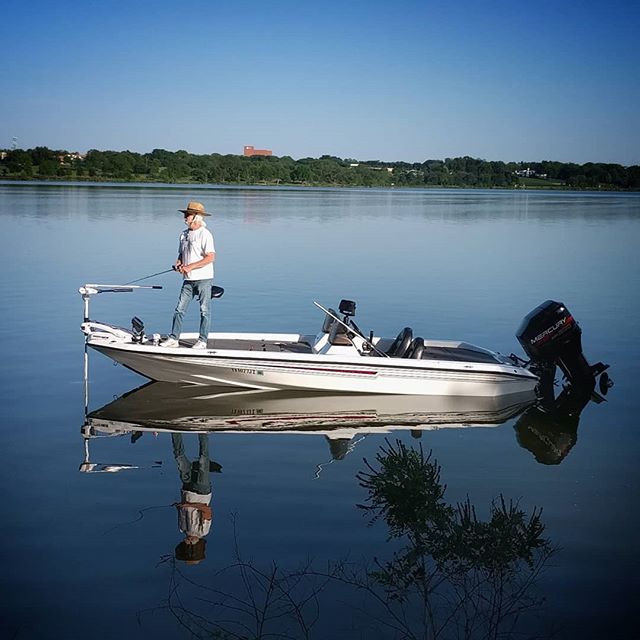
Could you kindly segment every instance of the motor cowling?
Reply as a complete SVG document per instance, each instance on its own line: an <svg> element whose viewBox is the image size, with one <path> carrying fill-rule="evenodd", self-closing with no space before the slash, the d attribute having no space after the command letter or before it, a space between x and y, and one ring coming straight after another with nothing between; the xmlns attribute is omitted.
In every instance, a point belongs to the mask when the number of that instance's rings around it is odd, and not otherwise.
<svg viewBox="0 0 640 640"><path fill-rule="evenodd" d="M568 381L589 392L593 391L596 377L609 367L601 363L591 366L584 357L581 340L582 330L564 304L548 299L529 313L523 320L516 334L517 339L531 360L533 367L542 370L555 370L555 365L559 366Z"/></svg>

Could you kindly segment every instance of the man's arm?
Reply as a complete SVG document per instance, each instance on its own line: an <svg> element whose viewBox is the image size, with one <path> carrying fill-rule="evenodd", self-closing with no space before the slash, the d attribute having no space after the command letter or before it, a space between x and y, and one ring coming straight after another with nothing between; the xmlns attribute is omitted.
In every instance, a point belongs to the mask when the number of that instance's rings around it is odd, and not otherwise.
<svg viewBox="0 0 640 640"><path fill-rule="evenodd" d="M202 259L196 262L185 265L179 265L178 270L182 273L189 274L191 270L200 268L205 266L215 261L215 252L209 252L211 253L206 253Z"/></svg>
<svg viewBox="0 0 640 640"><path fill-rule="evenodd" d="M182 507L193 508L201 512L205 520L212 520L212 510L210 506L202 503L181 502L176 504L177 507Z"/></svg>

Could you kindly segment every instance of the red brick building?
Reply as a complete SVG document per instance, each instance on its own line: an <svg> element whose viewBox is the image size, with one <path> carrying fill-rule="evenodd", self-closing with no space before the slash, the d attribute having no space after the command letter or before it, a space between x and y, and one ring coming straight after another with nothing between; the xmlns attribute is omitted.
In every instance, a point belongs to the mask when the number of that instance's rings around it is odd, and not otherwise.
<svg viewBox="0 0 640 640"><path fill-rule="evenodd" d="M252 146L245 145L244 148L243 155L248 157L253 156L272 156L272 150L264 149L256 149Z"/></svg>

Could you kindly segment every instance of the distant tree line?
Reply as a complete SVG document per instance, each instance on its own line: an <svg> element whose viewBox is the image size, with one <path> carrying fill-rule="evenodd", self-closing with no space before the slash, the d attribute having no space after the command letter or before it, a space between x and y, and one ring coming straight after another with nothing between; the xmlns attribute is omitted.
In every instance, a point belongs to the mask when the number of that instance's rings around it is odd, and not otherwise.
<svg viewBox="0 0 640 640"><path fill-rule="evenodd" d="M53 179L136 182L238 184L284 184L388 187L392 186L423 187L431 186L450 187L505 188L523 187L619 190L640 190L640 165L627 167L617 164L596 163L576 164L551 161L535 162L512 162L490 161L468 157L448 158L444 160L427 160L421 163L368 161L360 161L324 155L319 158L304 158L295 160L288 156L278 157L227 155L216 154L198 155L182 150L174 152L160 149L147 153L90 150L86 155L41 147L26 150L18 149L0 151L0 179Z"/></svg>

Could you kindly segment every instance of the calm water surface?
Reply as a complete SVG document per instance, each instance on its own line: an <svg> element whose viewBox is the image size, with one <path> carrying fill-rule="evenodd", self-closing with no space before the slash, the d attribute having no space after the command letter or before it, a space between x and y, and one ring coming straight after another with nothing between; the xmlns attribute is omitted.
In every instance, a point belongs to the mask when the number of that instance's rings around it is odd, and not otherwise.
<svg viewBox="0 0 640 640"><path fill-rule="evenodd" d="M0 184L0 228L7 252L2 283L1 476L5 497L2 536L2 635L10 638L217 637L369 638L525 636L567 638L638 637L639 562L637 549L638 513L638 328L640 277L640 194L456 191L328 190L12 184ZM165 428L127 426L144 410L168 420L215 414L220 401L157 397L147 388L119 400L120 431L95 431L84 439L82 305L76 288L85 282L124 283L168 268L174 260L183 207L189 199L202 200L211 211L217 252L216 281L227 290L214 307L214 330L315 331L322 319L312 300L335 307L342 297L357 300L359 326L392 336L408 324L418 336L462 339L502 351L521 353L514 334L523 316L547 298L563 301L582 325L586 358L610 363L615 385L604 404L587 404L578 421L551 423L529 413L476 419L445 419L435 411L422 420L438 428L422 429L391 418L327 434L327 426L310 425L307 433L215 433L208 435L213 516L200 562L175 559L182 538L175 511L182 485L174 454L178 443ZM142 318L149 332L168 332L180 282L171 272L149 281L165 289L94 298L91 316L127 327L133 314ZM96 412L146 381L94 352L90 357L89 411ZM368 399L346 407L327 399L321 411L374 416L382 410ZM317 410L310 400L274 399L279 411ZM235 413L242 419L270 410L243 399ZM188 459L197 459L199 438L193 432L182 437ZM186 330L196 330L196 312L192 308Z"/></svg>

